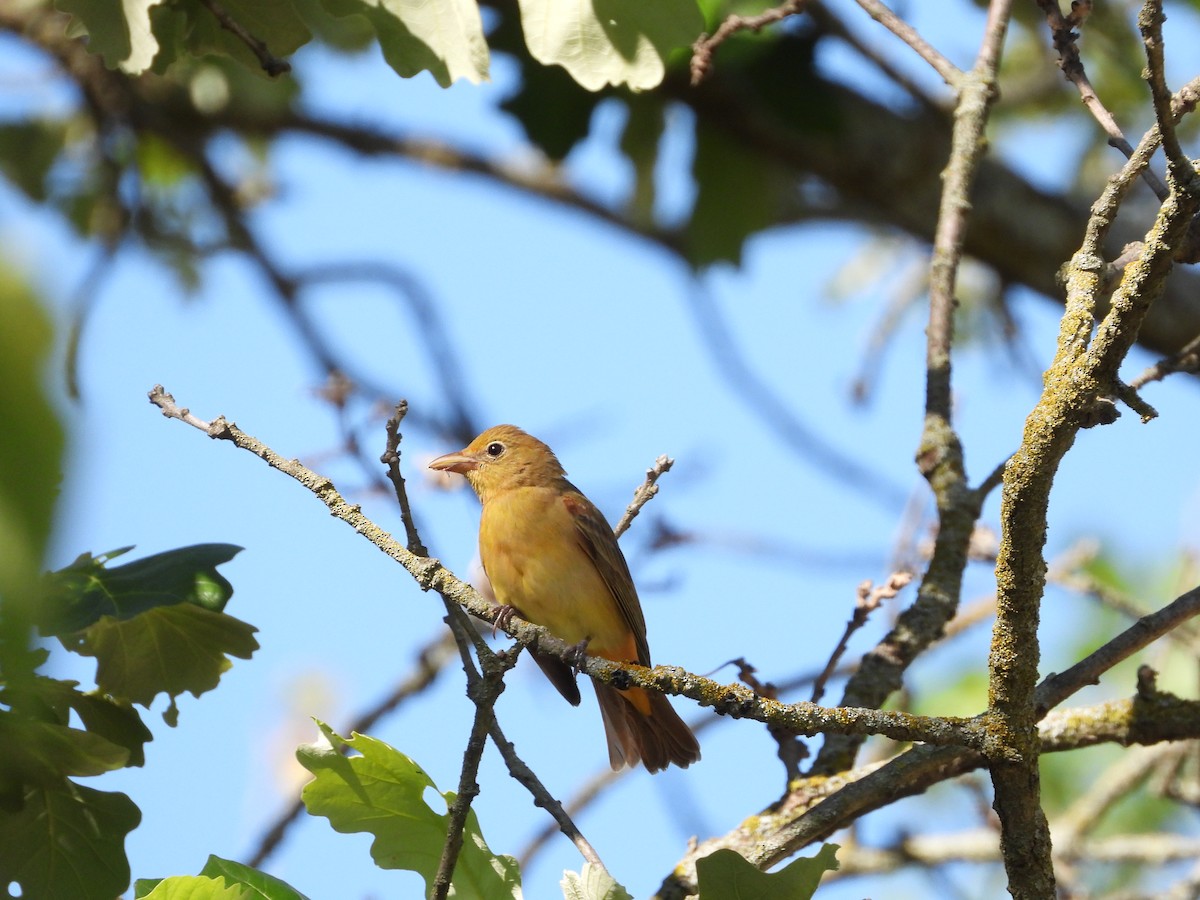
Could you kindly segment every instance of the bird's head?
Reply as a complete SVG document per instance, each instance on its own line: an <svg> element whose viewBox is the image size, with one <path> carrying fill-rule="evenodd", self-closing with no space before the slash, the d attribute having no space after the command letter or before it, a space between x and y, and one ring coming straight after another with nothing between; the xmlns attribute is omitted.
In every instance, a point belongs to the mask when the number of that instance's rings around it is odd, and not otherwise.
<svg viewBox="0 0 1200 900"><path fill-rule="evenodd" d="M478 436L463 450L438 457L429 464L430 469L454 472L464 475L482 501L506 490L527 486L548 486L565 477L565 472L552 451L546 444L515 426L499 425L488 429Z"/></svg>

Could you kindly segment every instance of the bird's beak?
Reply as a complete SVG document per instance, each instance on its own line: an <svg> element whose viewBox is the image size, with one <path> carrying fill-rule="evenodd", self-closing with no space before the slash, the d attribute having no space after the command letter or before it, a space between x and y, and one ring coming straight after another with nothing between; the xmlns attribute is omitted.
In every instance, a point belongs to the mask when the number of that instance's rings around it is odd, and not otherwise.
<svg viewBox="0 0 1200 900"><path fill-rule="evenodd" d="M460 452L447 454L439 457L430 462L428 467L433 470L453 472L464 475L479 468L479 460L461 451Z"/></svg>

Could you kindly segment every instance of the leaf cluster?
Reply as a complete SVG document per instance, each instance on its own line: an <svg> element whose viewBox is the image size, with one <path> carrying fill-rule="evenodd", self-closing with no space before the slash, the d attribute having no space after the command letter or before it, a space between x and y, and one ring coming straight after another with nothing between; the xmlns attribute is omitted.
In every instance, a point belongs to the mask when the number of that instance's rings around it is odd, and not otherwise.
<svg viewBox="0 0 1200 900"><path fill-rule="evenodd" d="M134 704L148 708L160 693L170 698L163 718L172 726L178 722L177 696L186 691L198 696L214 687L234 656L247 660L257 648L253 627L221 611L233 590L216 568L241 550L230 545L211 544L170 550L119 567L106 564L130 548L94 557L85 553L70 566L45 576L31 618L39 636L57 638L64 649L96 659L95 688L82 691L78 682L52 678L39 672L51 653L8 641L0 649L0 862L0 880L19 884L27 897L109 898L127 887L131 873L123 849L124 836L138 824L141 812L127 795L85 787L73 779L145 764L144 744L153 739ZM22 604L6 596L5 619Z"/></svg>

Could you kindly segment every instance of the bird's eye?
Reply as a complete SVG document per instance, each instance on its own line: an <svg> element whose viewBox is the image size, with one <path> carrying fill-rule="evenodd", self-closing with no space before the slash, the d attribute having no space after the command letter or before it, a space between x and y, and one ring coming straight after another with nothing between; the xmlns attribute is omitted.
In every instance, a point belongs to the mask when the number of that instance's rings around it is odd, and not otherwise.
<svg viewBox="0 0 1200 900"><path fill-rule="evenodd" d="M505 445L499 442L491 442L486 448L487 455L492 458L497 458L505 451Z"/></svg>

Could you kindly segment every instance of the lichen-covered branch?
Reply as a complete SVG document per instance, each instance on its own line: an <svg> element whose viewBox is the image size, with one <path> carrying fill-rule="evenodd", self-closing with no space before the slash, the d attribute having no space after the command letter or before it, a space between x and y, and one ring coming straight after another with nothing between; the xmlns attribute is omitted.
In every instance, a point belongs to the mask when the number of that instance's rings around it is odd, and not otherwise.
<svg viewBox="0 0 1200 900"><path fill-rule="evenodd" d="M933 553L912 606L901 614L891 632L864 659L844 691L842 705L879 707L901 685L902 675L918 654L940 637L957 608L970 540L986 492L968 487L961 443L951 423L951 353L957 274L964 247L971 192L986 147L985 130L989 110L995 98L998 63L1009 16L1009 0L992 2L984 38L973 71L948 77L959 93L930 266L930 310L927 330L925 423L917 456L918 466L933 490L938 514L938 531ZM812 772L828 775L851 768L862 739L833 736L825 741Z"/></svg>
<svg viewBox="0 0 1200 900"><path fill-rule="evenodd" d="M1054 361L1046 372L1044 393L1026 422L1022 443L1005 470L1001 512L1002 539L997 562L997 616L990 657L989 707L993 741L987 750L1004 841L1004 855L1014 897L1044 898L1054 895L1049 829L1039 801L1036 681L1039 656L1038 638L1039 608L1046 578L1045 546L1050 490L1059 466L1080 428L1087 424L1097 401L1116 392L1118 367L1135 340L1150 303L1160 294L1175 253L1198 207L1196 198L1175 178L1176 168L1168 168L1168 195L1138 257L1128 264L1093 341L1090 337L1102 285L1099 243L1139 168L1147 163L1148 135L1120 174L1112 179L1095 207L1082 246L1066 270L1067 302Z"/></svg>

